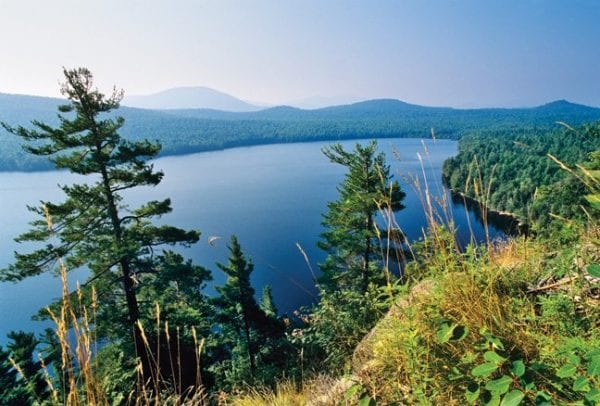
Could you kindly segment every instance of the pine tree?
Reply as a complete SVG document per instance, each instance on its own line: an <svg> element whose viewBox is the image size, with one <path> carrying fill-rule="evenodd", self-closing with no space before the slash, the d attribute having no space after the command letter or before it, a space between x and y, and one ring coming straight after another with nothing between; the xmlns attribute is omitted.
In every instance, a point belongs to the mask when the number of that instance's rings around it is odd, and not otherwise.
<svg viewBox="0 0 600 406"><path fill-rule="evenodd" d="M147 161L157 155L161 146L146 140L133 142L122 139L118 132L124 123L124 119L107 114L118 107L124 92L115 90L107 98L94 87L92 74L85 67L72 70L64 70L65 80L61 90L69 103L59 107L60 125L56 128L38 121L33 121L33 128L13 127L3 124L6 129L27 141L26 150L35 155L48 156L58 169L66 169L73 173L88 176L86 183L62 186L67 199L61 203L43 202L42 206L30 209L43 218L33 222L31 230L19 237L17 241L34 241L47 243L44 247L28 254L16 254L16 262L0 273L2 280L16 281L45 272L54 266L58 257L65 259L69 271L85 265L92 272L84 288L89 290L92 282L96 287L99 296L98 325L101 335L127 340L132 331L136 351L146 368L148 360L138 323L140 316L140 307L136 294L138 284L143 282L144 274L156 272L152 257L156 248L165 244L190 244L198 241L199 233L165 225L156 227L150 220L171 211L170 200L151 201L132 211L123 201L122 192L141 186L155 186L162 180L163 173L155 170Z"/></svg>
<svg viewBox="0 0 600 406"><path fill-rule="evenodd" d="M391 216L392 212L403 208L402 201L405 195L397 182L393 182L383 153L377 153L377 143L373 141L365 146L356 143L354 151L347 151L338 143L322 150L332 162L345 166L347 170L344 181L338 188L340 196L338 200L328 204L328 212L324 215L322 224L325 228L318 245L329 254L321 265L322 275L319 279L320 301L313 308L303 336L307 364L319 368L327 367L332 373L338 373L345 368L357 344L374 325L387 305L381 302L381 286L386 281L387 247L387 231L390 231L390 249L398 249L402 242L401 234L392 229L380 231L377 222L380 211Z"/></svg>
<svg viewBox="0 0 600 406"><path fill-rule="evenodd" d="M42 363L39 359L36 350L39 344L33 333L28 333L21 331L12 331L6 335L9 340L6 353L0 349L0 389L0 405L17 405L41 403L50 398L50 392L45 379ZM44 358L46 366L50 358Z"/></svg>
<svg viewBox="0 0 600 406"><path fill-rule="evenodd" d="M209 299L203 292L207 281L212 279L211 272L206 268L193 264L191 260L185 260L183 256L171 251L166 251L155 259L157 272L149 276L140 287L139 296L140 302L153 303L154 307L149 307L141 314L151 348L161 347L155 356L163 380L172 382L173 386L184 392L201 383L205 388L213 386L206 368L212 361L212 353L217 345L218 338L212 334L212 326L214 319L214 309ZM201 354L197 354L197 340L205 339ZM147 330L153 330L155 334L149 335ZM197 371L201 371L201 375L197 376Z"/></svg>
<svg viewBox="0 0 600 406"><path fill-rule="evenodd" d="M27 387L25 380L19 379L17 370L15 369L10 360L11 356L9 351L5 351L0 346L0 404L6 406L19 406L33 403L34 399Z"/></svg>
<svg viewBox="0 0 600 406"><path fill-rule="evenodd" d="M215 302L219 309L218 318L224 330L229 337L232 345L236 347L243 347L246 353L250 376L254 375L256 368L256 358L257 344L252 339L252 324L259 316L261 311L254 298L255 291L250 282L250 275L253 270L253 264L245 258L236 236L232 236L228 247L230 254L228 265L216 264L228 277L226 284L216 288L220 295Z"/></svg>
<svg viewBox="0 0 600 406"><path fill-rule="evenodd" d="M278 345L277 340L284 338L284 327L282 322L276 318L276 314L268 316L257 303L254 297L255 291L250 282L250 276L253 271L254 267L251 261L247 260L236 237L232 236L229 248L230 253L228 265L216 264L228 277L226 284L216 288L220 295L214 300L217 307L217 319L223 335L222 341L229 350L229 356L220 367L225 378L231 385L264 381L265 376L270 375L270 379L274 379L272 369L267 373L263 373L265 369L273 366L271 355ZM265 302L272 302L268 308L270 312L276 311L269 293Z"/></svg>
<svg viewBox="0 0 600 406"><path fill-rule="evenodd" d="M385 160L385 155L377 152L377 141L372 141L364 147L357 143L353 152L345 151L339 143L323 149L323 153L333 162L345 166L348 171L343 182L338 188L340 199L328 204L328 211L323 217L323 226L327 229L321 234L322 239L318 245L329 254L324 263L320 264L323 275L320 280L320 286L327 291L346 289L364 293L371 282L381 282L383 278L381 267L383 262L381 245L376 223L377 212L388 210L396 211L403 208L402 201L405 196L398 183L391 181L390 169Z"/></svg>

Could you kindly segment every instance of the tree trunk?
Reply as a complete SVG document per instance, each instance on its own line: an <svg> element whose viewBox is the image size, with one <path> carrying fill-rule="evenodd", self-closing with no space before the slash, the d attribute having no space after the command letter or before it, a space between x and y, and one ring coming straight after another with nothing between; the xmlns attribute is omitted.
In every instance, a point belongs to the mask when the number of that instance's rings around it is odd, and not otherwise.
<svg viewBox="0 0 600 406"><path fill-rule="evenodd" d="M368 234L365 241L365 250L363 260L364 265L363 272L363 292L366 292L368 288L369 278L370 254L372 249L371 244L371 239ZM367 233L370 233L370 231L373 227L373 219L372 215L368 215L366 223Z"/></svg>
<svg viewBox="0 0 600 406"><path fill-rule="evenodd" d="M247 345L247 350L249 359L251 376L254 377L255 372L256 368L253 350L252 349L252 345L250 335L250 328L248 318L248 316L245 311L243 315L244 321L244 327Z"/></svg>
<svg viewBox="0 0 600 406"><path fill-rule="evenodd" d="M123 285L127 306L129 321L133 336L136 354L140 359L142 366L143 378L148 379L153 376L148 349L143 337L143 332L139 326L140 313L132 277L130 262L128 258L122 256L119 260L123 281ZM111 189L107 170L104 166L101 170L105 196L107 200L109 214L113 228L115 242L117 247L122 246L122 231L121 224L113 193ZM101 146L97 146L99 150Z"/></svg>
<svg viewBox="0 0 600 406"><path fill-rule="evenodd" d="M373 225L373 221L372 214L367 210L365 213L366 217L365 222L366 233L365 246L365 250L363 256L363 264L362 277L363 293L367 292L369 280L369 264L371 248L371 239L370 235ZM368 197L370 190L369 175L371 164L369 159L365 164L364 173L365 179L365 187L364 192Z"/></svg>

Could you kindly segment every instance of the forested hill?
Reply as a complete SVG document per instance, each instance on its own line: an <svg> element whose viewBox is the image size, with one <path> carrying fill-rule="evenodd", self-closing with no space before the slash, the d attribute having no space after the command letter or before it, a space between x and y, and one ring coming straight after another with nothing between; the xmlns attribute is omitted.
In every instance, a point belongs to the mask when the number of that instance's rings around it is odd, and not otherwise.
<svg viewBox="0 0 600 406"><path fill-rule="evenodd" d="M126 121L122 133L126 138L159 140L163 146L162 155L182 154L238 146L270 143L380 137L429 137L431 128L435 128L436 137L457 139L470 132L488 129L501 130L528 127L542 130L556 126L556 121L563 121L573 125L600 120L600 109L561 101L533 108L509 109L460 109L418 106L391 99L381 99L311 110L306 110L283 106L252 112L228 112L206 109L166 110L147 110L122 106L116 114L123 116ZM33 120L57 124L56 106L61 104L61 99L19 95L0 94L0 120L10 125L27 125ZM22 151L18 139L0 129L0 170L28 170L47 169L51 167L46 159L29 156Z"/></svg>
<svg viewBox="0 0 600 406"><path fill-rule="evenodd" d="M404 120L429 128L433 125L459 138L462 130L477 126L481 128L495 125L512 126L524 124L529 125L545 125L552 124L560 117L567 118L571 121L580 123L598 120L600 109L560 100L532 108L499 108L459 109L444 107L430 107L411 104L393 99L376 99L345 105L306 110L288 106L279 106L252 112L228 112L209 109L177 109L164 111L177 116L207 119L284 121L289 120L345 120L368 119L385 119L393 121Z"/></svg>
<svg viewBox="0 0 600 406"><path fill-rule="evenodd" d="M600 126L596 124L581 127L557 129L545 132L523 130L499 133L492 131L470 134L459 141L459 153L445 162L443 168L444 181L454 190L477 200L485 200L486 205L491 209L512 213L522 221L539 228L546 227L552 219L551 213L572 220L586 220L588 215L598 215L584 196L589 193L584 184L566 171L551 156L573 169L578 164L584 165L589 170L596 171L600 169ZM483 197L481 190L488 187L487 198ZM589 155L595 151L595 158ZM480 183L477 188L474 183Z"/></svg>

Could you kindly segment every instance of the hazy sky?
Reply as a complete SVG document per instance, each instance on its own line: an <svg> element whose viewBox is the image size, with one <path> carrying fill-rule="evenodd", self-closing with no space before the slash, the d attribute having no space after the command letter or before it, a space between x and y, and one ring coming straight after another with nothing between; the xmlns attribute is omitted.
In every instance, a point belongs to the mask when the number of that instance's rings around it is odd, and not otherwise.
<svg viewBox="0 0 600 406"><path fill-rule="evenodd" d="M561 98L600 107L600 0L564 0L380 1L288 0L256 1L114 0L0 0L0 92L57 96L62 67L86 66L92 70L101 89L107 90L114 84L131 94L147 94L171 87L197 85L208 86L247 100L271 103L280 103L314 96L366 98L391 97L426 105L473 106L526 106Z"/></svg>

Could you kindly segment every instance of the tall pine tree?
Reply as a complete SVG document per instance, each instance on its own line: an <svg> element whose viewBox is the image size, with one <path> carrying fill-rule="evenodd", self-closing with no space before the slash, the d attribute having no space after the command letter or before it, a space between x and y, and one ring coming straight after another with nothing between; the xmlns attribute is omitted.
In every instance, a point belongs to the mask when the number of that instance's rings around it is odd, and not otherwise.
<svg viewBox="0 0 600 406"><path fill-rule="evenodd" d="M150 221L171 211L170 200L150 201L136 209L130 209L123 201L122 192L142 186L155 186L162 180L163 173L155 170L147 161L157 155L161 145L147 141L130 142L122 138L118 132L124 122L122 118L107 114L119 107L123 92L114 90L108 98L94 87L92 74L85 68L64 70L65 80L61 90L69 103L59 107L60 125L56 128L35 120L31 128L3 126L29 143L24 148L33 155L48 156L58 169L66 169L73 173L87 176L87 182L62 187L67 199L62 203L44 202L41 207L30 209L42 217L32 223L33 229L19 237L18 241L45 242L44 247L27 254L16 253L16 262L0 273L2 280L16 281L45 272L54 266L58 257L65 259L69 270L85 265L91 271L85 290L93 281L99 296L98 322L100 334L127 341L132 335L136 350L146 368L149 360L138 324L141 312L137 297L138 284L143 282L144 274L156 272L152 258L156 248L165 244L190 244L198 241L199 233L165 225L157 226Z"/></svg>
<svg viewBox="0 0 600 406"><path fill-rule="evenodd" d="M389 165L385 162L385 155L377 152L377 141L372 141L366 147L357 143L354 151L345 151L340 143L324 148L323 152L332 162L345 166L347 170L344 181L338 188L340 196L338 200L328 204L328 211L323 217L323 226L327 229L321 234L322 240L317 245L328 253L326 260L320 266L323 273L320 286L327 291L345 289L365 293L370 282L380 283L384 276L382 269L383 263L381 237L376 224L376 216L380 210L389 210L396 211L403 208L402 201L405 195L396 181L392 182Z"/></svg>
<svg viewBox="0 0 600 406"><path fill-rule="evenodd" d="M345 166L347 170L343 183L338 187L340 198L328 204L328 211L323 217L324 230L318 245L329 254L320 266L322 274L318 282L321 297L319 303L313 307L304 336L305 354L309 365L329 368L331 373L338 373L348 366L347 362L358 343L376 323L385 307L380 301L380 288L386 280L387 248L388 240L386 231L390 232L390 248L399 248L401 240L397 231L392 229L382 230L378 229L377 217L380 212L388 214L403 208L402 201L405 195L397 182L392 181L389 167L386 163L384 153L377 153L377 144L374 140L365 146L356 143L354 151L347 151L338 143L322 150L332 162Z"/></svg>

